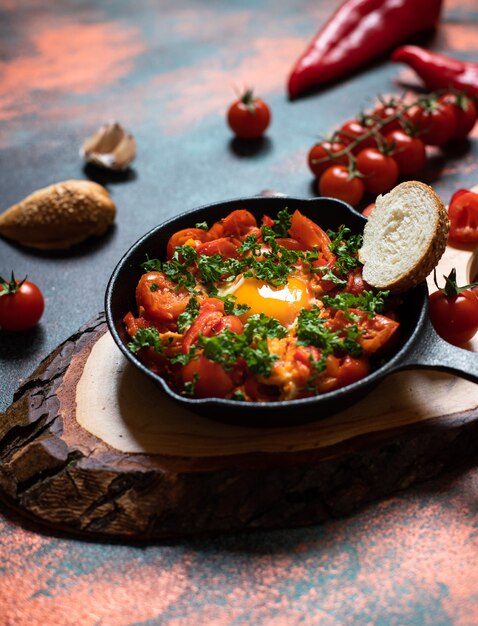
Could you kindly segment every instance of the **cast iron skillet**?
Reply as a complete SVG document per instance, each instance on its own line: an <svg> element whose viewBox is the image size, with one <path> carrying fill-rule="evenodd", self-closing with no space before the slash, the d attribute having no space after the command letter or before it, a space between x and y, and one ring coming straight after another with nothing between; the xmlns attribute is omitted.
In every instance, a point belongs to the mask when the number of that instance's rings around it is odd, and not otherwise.
<svg viewBox="0 0 478 626"><path fill-rule="evenodd" d="M218 420L252 425L277 425L296 424L321 418L349 406L372 390L379 381L393 372L415 368L430 368L449 372L478 383L478 354L454 347L441 339L430 324L427 313L428 293L426 282L405 294L400 309L401 331L399 347L391 358L365 378L346 387L314 397L294 400L256 403L213 398L209 399L195 399L179 395L169 388L162 378L148 369L126 348L129 339L121 319L130 310L136 313L135 288L143 271L139 265L148 258L164 258L168 239L178 230L206 221L209 225L237 209L247 209L260 219L264 213L274 218L278 211L286 207L291 211L297 209L327 229L336 230L343 223L357 233L363 230L366 219L345 203L331 198L300 199L288 197L253 197L211 204L180 215L151 230L132 246L119 262L110 279L106 290L105 305L107 324L115 341L127 359L147 376L155 381L163 392L190 410Z"/></svg>

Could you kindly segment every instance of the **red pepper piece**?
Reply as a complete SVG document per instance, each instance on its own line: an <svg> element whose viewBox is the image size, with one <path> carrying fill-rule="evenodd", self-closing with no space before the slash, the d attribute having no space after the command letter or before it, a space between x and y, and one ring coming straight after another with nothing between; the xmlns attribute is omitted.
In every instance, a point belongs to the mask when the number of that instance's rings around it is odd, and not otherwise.
<svg viewBox="0 0 478 626"><path fill-rule="evenodd" d="M469 97L478 98L478 62L466 62L447 56L429 51L418 46L403 46L396 49L392 55L392 61L406 63L417 73L429 89L433 90L453 88L466 92Z"/></svg>
<svg viewBox="0 0 478 626"><path fill-rule="evenodd" d="M289 77L288 90L290 98L294 98L303 92L340 78L356 70L416 34L435 27L439 19L442 0L422 0L417 4L416 0L348 0L336 11L317 34L294 66Z"/></svg>

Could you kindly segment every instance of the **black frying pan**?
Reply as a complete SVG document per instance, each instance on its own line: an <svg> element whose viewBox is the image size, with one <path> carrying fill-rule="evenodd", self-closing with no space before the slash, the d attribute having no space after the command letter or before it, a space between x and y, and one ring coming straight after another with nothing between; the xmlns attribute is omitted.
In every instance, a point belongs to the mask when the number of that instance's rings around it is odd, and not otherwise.
<svg viewBox="0 0 478 626"><path fill-rule="evenodd" d="M274 218L278 211L286 207L291 211L297 209L326 229L336 230L343 223L356 232L362 232L366 219L347 204L331 198L300 199L285 197L252 197L211 204L180 215L151 230L132 246L119 262L108 283L105 300L106 317L110 332L120 349L129 361L157 383L160 389L176 401L193 411L220 420L246 424L275 425L293 424L318 419L347 407L368 393L385 376L401 370L417 368L430 368L449 372L478 383L478 354L452 346L437 335L428 319L428 290L425 282L403 295L399 313L401 322L400 343L393 356L384 364L363 379L346 387L317 396L289 401L253 403L220 399L194 399L176 394L160 376L150 371L127 347L128 339L122 320L127 311L136 311L135 288L143 271L140 264L148 258L164 258L168 240L176 231L206 221L209 225L237 209L247 209L259 219L264 213Z"/></svg>

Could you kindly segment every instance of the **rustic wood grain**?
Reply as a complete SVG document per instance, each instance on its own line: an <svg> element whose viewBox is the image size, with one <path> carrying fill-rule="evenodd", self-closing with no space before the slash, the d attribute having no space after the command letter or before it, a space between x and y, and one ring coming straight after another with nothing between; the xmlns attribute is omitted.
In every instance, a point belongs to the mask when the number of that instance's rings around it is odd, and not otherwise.
<svg viewBox="0 0 478 626"><path fill-rule="evenodd" d="M472 457L478 450L478 386L449 374L422 370L396 373L382 382L373 392L349 409L314 422L289 427L253 428L211 421L177 405L125 360L109 334L102 313L57 348L19 389L10 408L0 418L0 493L13 507L47 525L80 534L147 539L260 528L284 527L315 523L352 512L360 506L435 475ZM471 252L450 247L439 265L438 273L447 273L452 265L458 267L458 280L464 279ZM467 347L477 350L477 337Z"/></svg>
<svg viewBox="0 0 478 626"><path fill-rule="evenodd" d="M77 389L88 363L101 341L115 351L102 315L97 316L48 357L18 391L14 403L0 419L0 488L6 501L24 513L48 525L81 534L148 539L237 530L305 525L346 514L369 502L432 476L478 453L478 395L469 393L469 409L453 411L448 415L412 410L397 397L385 421L379 411L367 418L363 410L375 406L374 393L354 408L329 418L295 428L253 429L219 424L198 416L174 413L175 405L169 405L156 387L136 387L138 412L151 403L158 408L158 422L165 425L165 441L159 445L161 426L142 424L135 451L120 451L88 430L77 420ZM100 388L120 370L125 377L136 375L117 350L119 359L110 359L110 370L96 377ZM428 373L430 383L449 388L454 384L474 385L445 374ZM88 428L93 431L109 407L92 404ZM382 385L397 385L397 379L413 375L401 372Z"/></svg>

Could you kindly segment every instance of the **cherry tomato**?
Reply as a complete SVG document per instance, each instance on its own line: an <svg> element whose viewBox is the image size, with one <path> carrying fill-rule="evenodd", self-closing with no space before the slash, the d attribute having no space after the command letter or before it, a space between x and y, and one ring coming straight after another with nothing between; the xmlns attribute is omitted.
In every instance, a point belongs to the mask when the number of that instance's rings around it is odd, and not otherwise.
<svg viewBox="0 0 478 626"><path fill-rule="evenodd" d="M308 154L308 165L313 174L318 178L329 167L333 164L338 164L347 165L349 160L346 154L336 157L335 158L334 153L338 153L344 150L347 146L343 143L337 142L324 141L313 145Z"/></svg>
<svg viewBox="0 0 478 626"><path fill-rule="evenodd" d="M212 328L212 334L217 334L227 329L232 332L238 334L242 334L244 330L244 325L240 318L235 315L224 315Z"/></svg>
<svg viewBox="0 0 478 626"><path fill-rule="evenodd" d="M363 350L364 355L374 354L381 351L389 345L399 326L397 321L385 315L377 314L373 318L369 318L367 314L363 315L359 310L355 310L356 316L362 316L361 320L358 324L359 328L362 332L359 342Z"/></svg>
<svg viewBox="0 0 478 626"><path fill-rule="evenodd" d="M354 357L350 355L347 355L340 359L339 364L338 371L336 375L337 381L336 388L344 387L344 386L349 385L367 376L370 372L370 362L365 358Z"/></svg>
<svg viewBox="0 0 478 626"><path fill-rule="evenodd" d="M0 328L9 331L22 331L30 329L38 323L44 311L44 299L42 293L37 285L24 279L20 281L15 280L13 273L10 281L6 281L0 277Z"/></svg>
<svg viewBox="0 0 478 626"><path fill-rule="evenodd" d="M426 162L426 152L425 145L420 138L411 136L402 130L393 130L387 134L385 138L387 144L393 152L391 154L398 166L400 175L405 178L414 176L419 173L424 169Z"/></svg>
<svg viewBox="0 0 478 626"><path fill-rule="evenodd" d="M193 383L194 387L194 395L201 398L212 397L226 397L234 388L234 383L229 373L225 371L221 365L201 355L199 358L189 361L182 369L182 379L184 383Z"/></svg>
<svg viewBox="0 0 478 626"><path fill-rule="evenodd" d="M363 278L362 271L362 267L360 266L351 270L350 270L347 276L347 285L344 291L357 295L361 294L365 290L370 288L370 287Z"/></svg>
<svg viewBox="0 0 478 626"><path fill-rule="evenodd" d="M169 240L167 246L167 258L171 259L173 255L175 248L186 244L196 248L202 242L208 241L209 235L207 231L197 228L187 228L176 232L172 236Z"/></svg>
<svg viewBox="0 0 478 626"><path fill-rule="evenodd" d="M376 314L373 318L369 318L367 314L360 310L352 308L348 311L356 316L358 327L361 331L361 335L358 340L363 350L364 355L371 355L382 349L390 340L397 330L399 326L398 322L384 315ZM348 327L349 322L344 311L338 310L334 317L327 321L326 326L335 331Z"/></svg>
<svg viewBox="0 0 478 626"><path fill-rule="evenodd" d="M214 223L208 231L210 239L228 236L241 236L248 233L252 229L257 227L257 220L250 212L244 209L239 209L233 211L224 218Z"/></svg>
<svg viewBox="0 0 478 626"><path fill-rule="evenodd" d="M366 191L375 196L381 193L389 191L396 183L398 179L399 171L398 165L392 157L384 154L375 148L366 148L358 153L356 161L357 170L363 175L363 181Z"/></svg>
<svg viewBox="0 0 478 626"><path fill-rule="evenodd" d="M227 119L229 126L236 136L241 139L256 139L261 137L270 124L271 118L271 114L269 106L261 99L254 96L252 90L246 90L242 97L233 103L230 107L227 114Z"/></svg>
<svg viewBox="0 0 478 626"><path fill-rule="evenodd" d="M448 94L445 94L439 97L439 102L452 106L455 116L456 126L452 138L455 139L463 139L467 137L473 128L477 120L478 114L477 109L473 101L464 94L459 94L452 93Z"/></svg>
<svg viewBox="0 0 478 626"><path fill-rule="evenodd" d="M374 125L372 121L370 126L364 121L363 123L357 120L350 120L342 125L335 135L338 141L347 145L362 137L370 132L371 128ZM366 147L374 147L377 145L376 140L373 135L361 140L360 143L353 151L354 152Z"/></svg>
<svg viewBox="0 0 478 626"><path fill-rule="evenodd" d="M248 375L244 382L244 390L247 398L257 402L262 401L270 402L278 399L279 393L279 388L274 385L268 385L258 381L256 375Z"/></svg>
<svg viewBox="0 0 478 626"><path fill-rule="evenodd" d="M317 390L321 393L325 393L343 387L363 378L370 372L370 367L367 359L354 357L348 355L340 358L330 354L327 358L327 363L325 371L317 378L316 384Z"/></svg>
<svg viewBox="0 0 478 626"><path fill-rule="evenodd" d="M411 108L409 114L412 123L420 134L420 138L428 145L432 145L441 146L445 144L454 136L456 125L456 116L452 105L433 100Z"/></svg>
<svg viewBox="0 0 478 626"><path fill-rule="evenodd" d="M449 205L448 212L450 223L449 239L456 242L465 243L474 243L478 242L478 194L467 190L458 190L452 197Z"/></svg>
<svg viewBox="0 0 478 626"><path fill-rule="evenodd" d="M237 252L237 248L231 240L225 237L216 239L199 244L196 249L198 255L203 255L210 256L218 254L225 258L230 258L235 256Z"/></svg>
<svg viewBox="0 0 478 626"><path fill-rule="evenodd" d="M463 287L457 287L456 280L456 272L453 268L448 277L445 277L446 283L445 288L439 288L429 296L429 317L436 331L444 340L455 345L463 345L473 337L478 330L478 298L475 292L470 289L470 285Z"/></svg>
<svg viewBox="0 0 478 626"><path fill-rule="evenodd" d="M348 167L341 165L336 165L328 168L322 175L319 180L319 191L322 196L337 198L354 206L358 204L364 195L365 189L364 183L362 179L350 173Z"/></svg>
<svg viewBox="0 0 478 626"><path fill-rule="evenodd" d="M277 238L276 241L279 245L289 250L302 251L310 249L302 242L294 238L290 237L291 238Z"/></svg>
<svg viewBox="0 0 478 626"><path fill-rule="evenodd" d="M403 102L392 97L387 101L383 101L373 109L370 115L373 118L381 124L379 132L384 135L394 130L402 130L401 120L405 120L408 118L407 114L403 109ZM383 121L390 118L395 118L384 124ZM401 117L397 117L399 113Z"/></svg>
<svg viewBox="0 0 478 626"><path fill-rule="evenodd" d="M191 295L187 289L183 287L179 287L168 279L164 273L156 271L151 271L142 275L136 288L136 299L140 316L144 316L151 320L160 324L165 324L168 328L170 324L174 324L180 314L183 313L189 301Z"/></svg>
<svg viewBox="0 0 478 626"><path fill-rule="evenodd" d="M224 316L224 302L215 298L208 298L200 304L198 315L184 335L182 342L182 351L185 355L189 352L192 345L197 342L199 335L209 336L212 330Z"/></svg>
<svg viewBox="0 0 478 626"><path fill-rule="evenodd" d="M330 238L320 226L297 210L292 215L289 231L292 238L304 245L306 250L311 250L316 246L323 256L324 262L335 261L335 255L331 252L329 247L330 243Z"/></svg>

